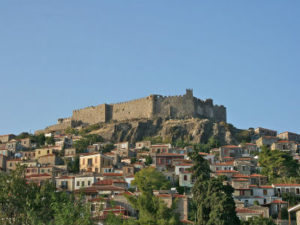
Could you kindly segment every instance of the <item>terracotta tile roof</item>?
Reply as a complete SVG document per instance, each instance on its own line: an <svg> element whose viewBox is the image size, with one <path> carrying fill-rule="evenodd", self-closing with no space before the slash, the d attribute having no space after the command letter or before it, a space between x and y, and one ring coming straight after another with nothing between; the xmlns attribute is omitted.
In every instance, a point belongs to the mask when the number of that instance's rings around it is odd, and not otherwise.
<svg viewBox="0 0 300 225"><path fill-rule="evenodd" d="M185 154L170 153L161 153L156 155L157 156L171 156L172 158L172 156L176 157L179 156L183 156L184 158Z"/></svg>
<svg viewBox="0 0 300 225"><path fill-rule="evenodd" d="M270 203L268 204L287 204L288 202L280 200L275 200Z"/></svg>
<svg viewBox="0 0 300 225"><path fill-rule="evenodd" d="M74 179L74 176L62 176L61 177L57 177L54 179Z"/></svg>
<svg viewBox="0 0 300 225"><path fill-rule="evenodd" d="M266 177L266 176L259 174L251 174L250 177Z"/></svg>
<svg viewBox="0 0 300 225"><path fill-rule="evenodd" d="M255 214L260 214L260 212L253 210L252 210L245 208L236 208L236 212L239 213Z"/></svg>
<svg viewBox="0 0 300 225"><path fill-rule="evenodd" d="M193 166L193 164L191 163L182 163L180 164L175 165L177 166Z"/></svg>
<svg viewBox="0 0 300 225"><path fill-rule="evenodd" d="M272 184L277 187L280 186L286 187L291 186L300 186L300 184Z"/></svg>
<svg viewBox="0 0 300 225"><path fill-rule="evenodd" d="M121 173L103 173L103 176L123 176L123 174Z"/></svg>
<svg viewBox="0 0 300 225"><path fill-rule="evenodd" d="M228 162L223 162L217 163L214 165L218 166L222 166L233 165L234 161L226 161Z"/></svg>
<svg viewBox="0 0 300 225"><path fill-rule="evenodd" d="M231 177L236 178L251 178L247 175L244 175L240 173L236 174L235 174Z"/></svg>
<svg viewBox="0 0 300 225"><path fill-rule="evenodd" d="M43 174L34 174L26 176L25 178L29 178L28 179L36 177L53 177L49 174L45 173Z"/></svg>
<svg viewBox="0 0 300 225"><path fill-rule="evenodd" d="M276 143L296 143L294 141L282 140L281 140Z"/></svg>
<svg viewBox="0 0 300 225"><path fill-rule="evenodd" d="M232 181L236 181L240 182L249 181L248 179L238 178L239 179L235 179Z"/></svg>
<svg viewBox="0 0 300 225"><path fill-rule="evenodd" d="M233 145L227 145L223 146L220 147L224 148L241 148L239 146Z"/></svg>
<svg viewBox="0 0 300 225"><path fill-rule="evenodd" d="M216 173L238 173L238 171L234 170L217 170Z"/></svg>

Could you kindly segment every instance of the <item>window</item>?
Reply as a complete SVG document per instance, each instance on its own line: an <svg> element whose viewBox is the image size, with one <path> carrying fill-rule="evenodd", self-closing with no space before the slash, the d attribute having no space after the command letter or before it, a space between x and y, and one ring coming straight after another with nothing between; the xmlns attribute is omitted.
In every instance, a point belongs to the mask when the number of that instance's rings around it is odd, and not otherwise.
<svg viewBox="0 0 300 225"><path fill-rule="evenodd" d="M49 152L51 151L47 150L47 154L51 153Z"/></svg>
<svg viewBox="0 0 300 225"><path fill-rule="evenodd" d="M289 189L287 187L286 189L286 193L289 193Z"/></svg>
<svg viewBox="0 0 300 225"><path fill-rule="evenodd" d="M80 182L78 180L77 182L77 186L80 186Z"/></svg>
<svg viewBox="0 0 300 225"><path fill-rule="evenodd" d="M184 171L184 168L179 168L179 171L182 172Z"/></svg>
<svg viewBox="0 0 300 225"><path fill-rule="evenodd" d="M88 159L88 165L91 166L92 166L92 159Z"/></svg>
<svg viewBox="0 0 300 225"><path fill-rule="evenodd" d="M184 181L187 181L187 175L184 175Z"/></svg>
<svg viewBox="0 0 300 225"><path fill-rule="evenodd" d="M296 188L296 194L300 194L300 192L299 188Z"/></svg>
<svg viewBox="0 0 300 225"><path fill-rule="evenodd" d="M84 186L85 182L83 180L81 183L81 186Z"/></svg>
<svg viewBox="0 0 300 225"><path fill-rule="evenodd" d="M267 195L267 190L265 188L263 191L263 195Z"/></svg>
<svg viewBox="0 0 300 225"><path fill-rule="evenodd" d="M91 181L88 181L88 186L92 185L91 184Z"/></svg>

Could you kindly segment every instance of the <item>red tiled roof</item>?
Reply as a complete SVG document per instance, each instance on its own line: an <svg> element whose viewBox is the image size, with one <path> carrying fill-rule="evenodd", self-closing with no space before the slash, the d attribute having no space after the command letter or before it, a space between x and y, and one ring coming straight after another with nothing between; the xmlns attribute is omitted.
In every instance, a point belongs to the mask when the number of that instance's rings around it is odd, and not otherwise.
<svg viewBox="0 0 300 225"><path fill-rule="evenodd" d="M268 204L287 204L288 202L280 200L275 200L270 203Z"/></svg>
<svg viewBox="0 0 300 225"><path fill-rule="evenodd" d="M43 174L34 174L26 176L27 177L24 177L29 179L35 177L53 177L49 174L45 173Z"/></svg>
<svg viewBox="0 0 300 225"><path fill-rule="evenodd" d="M252 210L245 208L236 208L235 212L236 211L238 213L247 213L256 214L260 214L260 212L253 210Z"/></svg>
<svg viewBox="0 0 300 225"><path fill-rule="evenodd" d="M238 171L234 170L217 170L216 173L238 173Z"/></svg>
<svg viewBox="0 0 300 225"><path fill-rule="evenodd" d="M55 178L57 179L73 179L75 177L73 176L62 176L60 177Z"/></svg>
<svg viewBox="0 0 300 225"><path fill-rule="evenodd" d="M241 148L239 146L233 145L224 145L226 146L222 146L222 148Z"/></svg>
<svg viewBox="0 0 300 225"><path fill-rule="evenodd" d="M274 186L300 186L300 184L274 184Z"/></svg>
<svg viewBox="0 0 300 225"><path fill-rule="evenodd" d="M258 174L251 174L250 177L266 177L264 175Z"/></svg>
<svg viewBox="0 0 300 225"><path fill-rule="evenodd" d="M217 166L222 166L225 165L223 166L228 165L233 165L234 161L229 161L225 162L222 162L214 164Z"/></svg>
<svg viewBox="0 0 300 225"><path fill-rule="evenodd" d="M175 156L173 157L179 156L183 156L184 158L185 154L170 153L161 153L156 155L157 156Z"/></svg>
<svg viewBox="0 0 300 225"><path fill-rule="evenodd" d="M182 163L180 164L175 165L177 166L193 166L193 164L191 163Z"/></svg>
<svg viewBox="0 0 300 225"><path fill-rule="evenodd" d="M237 178L239 179L235 179L232 181L250 181L247 179Z"/></svg>
<svg viewBox="0 0 300 225"><path fill-rule="evenodd" d="M103 176L123 176L123 174L121 173L103 173Z"/></svg>
<svg viewBox="0 0 300 225"><path fill-rule="evenodd" d="M251 178L247 175L245 175L238 173L239 174L235 174L234 173L233 178Z"/></svg>
<svg viewBox="0 0 300 225"><path fill-rule="evenodd" d="M294 141L282 140L281 140L276 143L296 143Z"/></svg>

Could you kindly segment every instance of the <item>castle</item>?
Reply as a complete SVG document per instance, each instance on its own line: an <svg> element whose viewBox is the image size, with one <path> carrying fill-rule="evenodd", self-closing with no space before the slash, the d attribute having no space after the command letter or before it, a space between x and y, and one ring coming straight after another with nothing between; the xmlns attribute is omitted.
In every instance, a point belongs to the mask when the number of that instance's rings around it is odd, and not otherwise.
<svg viewBox="0 0 300 225"><path fill-rule="evenodd" d="M58 119L58 124L47 127L46 130L50 131L66 129L68 127L75 127L80 125L84 125L115 121L122 121L134 119L152 119L161 117L162 118L176 119L193 118L208 118L218 122L222 121L226 121L226 108L223 106L213 105L213 99L208 99L204 101L193 96L193 90L187 88L186 94L179 96L171 96L151 95L145 98L114 104L103 104L89 107L77 110L74 110L72 116L68 118Z"/></svg>

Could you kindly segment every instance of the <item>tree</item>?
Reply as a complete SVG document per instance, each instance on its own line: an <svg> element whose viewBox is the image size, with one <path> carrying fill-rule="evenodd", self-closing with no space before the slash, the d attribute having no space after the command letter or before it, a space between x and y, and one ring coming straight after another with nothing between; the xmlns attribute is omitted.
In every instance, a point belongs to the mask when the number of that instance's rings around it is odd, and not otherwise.
<svg viewBox="0 0 300 225"><path fill-rule="evenodd" d="M261 153L259 155L259 163L262 168L262 174L267 175L270 181L278 177L293 177L297 176L297 173L299 166L296 160L294 160L292 156L290 154L277 150L271 150L267 147L263 145Z"/></svg>
<svg viewBox="0 0 300 225"><path fill-rule="evenodd" d="M225 178L223 177L214 178L210 178L210 171L208 163L204 158L195 151L191 156L194 162L194 166L192 168L193 174L193 178L195 181L194 185L192 189L194 203L192 205L194 209L194 216L197 225L229 225L233 224L237 225L241 223L235 213L235 204L233 199L232 194L234 190L230 185L223 185Z"/></svg>
<svg viewBox="0 0 300 225"><path fill-rule="evenodd" d="M86 151L88 146L93 144L97 142L101 142L105 140L100 136L96 134L88 134L90 135L86 135L81 139L79 140L74 143L74 147L76 148L77 153L82 153Z"/></svg>
<svg viewBox="0 0 300 225"><path fill-rule="evenodd" d="M71 160L68 160L67 163L67 168L68 172L73 173L78 173L80 169L79 156L77 155L74 160L75 161Z"/></svg>
<svg viewBox="0 0 300 225"><path fill-rule="evenodd" d="M50 137L46 137L45 141L46 145L54 145L55 143L54 137L52 136Z"/></svg>
<svg viewBox="0 0 300 225"><path fill-rule="evenodd" d="M0 176L0 214L1 224L16 224L14 225L21 224L27 225L36 224L47 224L51 225L58 224L74 224L87 225L94 224L90 216L89 206L84 203L82 199L76 200L73 194L67 194L63 192L56 192L55 186L51 182L46 182L41 185L38 185L34 183L28 183L24 177L24 171L25 167L21 166L9 174L1 173Z"/></svg>
<svg viewBox="0 0 300 225"><path fill-rule="evenodd" d="M170 183L162 173L158 171L154 168L150 167L143 169L135 174L135 177L131 184L138 187L140 191L153 190L170 189L171 186Z"/></svg>
<svg viewBox="0 0 300 225"><path fill-rule="evenodd" d="M175 212L176 205L176 201L174 201L171 207L167 207L166 203L164 202L153 194L153 189L159 189L169 184L163 174L157 171L153 168L149 167L138 172L135 176L135 178L132 183L141 191L141 194L137 196L127 196L127 198L133 207L139 212L139 218L135 221L128 221L123 223L125 224L148 225L177 225L181 224L179 218L179 214Z"/></svg>
<svg viewBox="0 0 300 225"><path fill-rule="evenodd" d="M271 218L255 217L251 217L253 218L249 218L247 221L243 221L242 220L241 225L275 225L275 224Z"/></svg>
<svg viewBox="0 0 300 225"><path fill-rule="evenodd" d="M137 158L133 157L132 159L131 157L131 164L133 164L137 162Z"/></svg>
<svg viewBox="0 0 300 225"><path fill-rule="evenodd" d="M146 158L145 165L149 166L150 165L151 165L153 161L151 156L149 155L147 155Z"/></svg>

